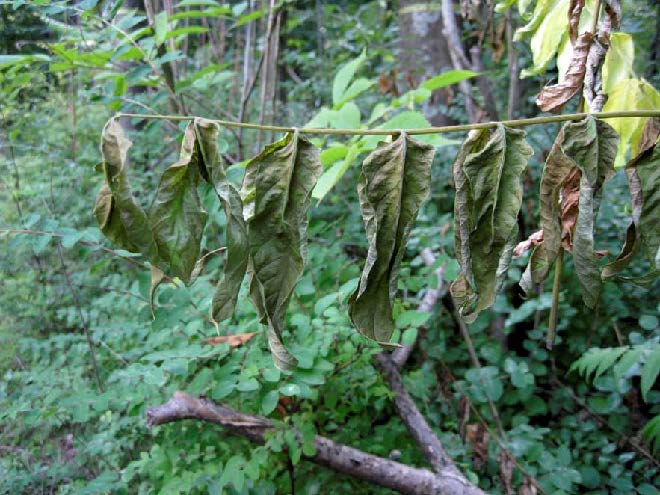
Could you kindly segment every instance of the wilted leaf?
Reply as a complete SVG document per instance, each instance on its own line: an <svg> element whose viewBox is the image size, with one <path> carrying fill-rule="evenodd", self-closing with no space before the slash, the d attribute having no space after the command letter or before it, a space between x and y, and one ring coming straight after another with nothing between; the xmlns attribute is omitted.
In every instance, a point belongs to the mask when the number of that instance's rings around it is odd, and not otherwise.
<svg viewBox="0 0 660 495"><path fill-rule="evenodd" d="M255 331L251 333L235 334L231 335L221 336L217 336L204 339L204 342L208 344L213 346L225 343L227 343L232 347L237 347L245 344L257 334Z"/></svg>
<svg viewBox="0 0 660 495"><path fill-rule="evenodd" d="M392 143L383 143L363 161L358 187L358 194L369 247L367 259L357 289L351 296L349 302L349 316L359 332L369 338L383 343L388 342L395 327L392 312L392 306L396 292L398 272L409 235L421 205L430 192L431 165L435 151L433 147L411 139L407 134L402 133Z"/></svg>
<svg viewBox="0 0 660 495"><path fill-rule="evenodd" d="M562 230L561 235L562 245L565 250L572 251L573 245L573 238L579 212L580 185L582 172L576 167L571 170L566 178L563 182L560 193L560 214Z"/></svg>
<svg viewBox="0 0 660 495"><path fill-rule="evenodd" d="M155 318L155 314L154 310L155 304L154 305L155 295L156 291L158 287L163 281L165 278L165 274L157 267L152 264L150 269L151 275L151 279L149 297L150 308L151 312L152 318Z"/></svg>
<svg viewBox="0 0 660 495"><path fill-rule="evenodd" d="M184 133L179 160L163 173L153 202L149 211L149 218L160 257L167 265L172 274L181 278L187 285L199 255L202 233L206 222L207 214L201 206L197 191L200 176L199 165L200 156L196 144L195 124L189 123Z"/></svg>
<svg viewBox="0 0 660 495"><path fill-rule="evenodd" d="M103 157L102 165L105 179L98 196L94 212L102 232L114 243L125 250L142 254L153 262L159 260L153 234L146 213L133 196L128 177L127 168L127 153L132 143L126 138L118 121L110 119L104 128L102 135L102 142L101 149Z"/></svg>
<svg viewBox="0 0 660 495"><path fill-rule="evenodd" d="M578 29L583 8L584 8L585 0L570 0L569 11L568 9L569 23L569 38L571 43L575 44L578 39L579 31Z"/></svg>
<svg viewBox="0 0 660 495"><path fill-rule="evenodd" d="M635 281L646 283L660 275L660 186L660 149L657 143L644 150L626 166L626 173L628 178L632 208L632 222L628 229L625 244L618 258L604 267L602 274L602 279L608 279L617 275L630 264L637 252L641 249L644 255L651 264L652 268L651 273Z"/></svg>
<svg viewBox="0 0 660 495"><path fill-rule="evenodd" d="M558 51L556 62L558 74L558 83L564 82L567 73L572 61L575 42L579 36L592 30L595 6L594 0L590 0L585 2L581 11L577 28L575 40L571 39L570 34L564 38ZM570 14L570 5L569 7L569 16Z"/></svg>
<svg viewBox="0 0 660 495"><path fill-rule="evenodd" d="M460 314L467 323L473 322L481 311L493 304L498 286L503 279L510 261L517 234L517 217L522 201L522 174L533 151L526 142L524 131L511 129L499 124L496 128L472 131L463 145L453 165L456 193L454 206L456 255L462 271L451 287L452 295L456 298Z"/></svg>
<svg viewBox="0 0 660 495"><path fill-rule="evenodd" d="M499 462L499 473L502 484L507 495L512 495L513 493L512 481L513 473L514 463L509 454L504 449L500 453L498 458Z"/></svg>
<svg viewBox="0 0 660 495"><path fill-rule="evenodd" d="M539 230L539 231L532 233L526 240L519 242L516 246L513 251L513 258L518 258L531 249L536 246L543 242L543 230Z"/></svg>
<svg viewBox="0 0 660 495"><path fill-rule="evenodd" d="M594 307L600 294L601 285L600 272L596 259L596 255L594 247L594 235L595 223L598 212L604 184L614 173L613 168L618 140L618 136L612 127L605 123L588 117L584 129L580 129L581 136L577 134L573 135L574 143L582 149L578 150L568 139L565 144L567 150L573 151L572 156L581 172L578 214L573 239L573 259L582 290L583 300L588 307Z"/></svg>
<svg viewBox="0 0 660 495"><path fill-rule="evenodd" d="M537 105L544 111L552 112L560 110L582 87L586 69L587 56L594 36L587 32L580 35L573 49L573 55L568 69L563 81L561 83L545 87L538 95L536 101Z"/></svg>
<svg viewBox="0 0 660 495"><path fill-rule="evenodd" d="M578 211L573 237L573 252L576 269L581 286L584 301L590 308L595 305L600 289L600 280L594 247L593 231L603 185L613 173L612 167L618 138L614 130L607 124L592 117L588 117L580 121L565 124L554 143L544 167L541 185L541 222L543 230L543 243L535 248L520 283L524 291L529 293L534 284L542 283L547 276L562 246L563 231L560 204L560 193L571 176L576 177L576 168L580 173Z"/></svg>
<svg viewBox="0 0 660 495"><path fill-rule="evenodd" d="M243 187L243 193L246 203L244 213L247 222L250 241L250 260L249 271L251 296L262 322L268 325L268 341L276 366L284 370L296 367L296 360L287 350L282 343L281 337L286 309L293 290L303 270L307 238L307 214L311 193L322 170L318 149L296 132L287 134L284 138L266 147L263 152L248 162Z"/></svg>
<svg viewBox="0 0 660 495"><path fill-rule="evenodd" d="M479 470L488 460L488 454L489 434L485 426L481 423L476 423L467 425L466 430L466 438L472 447L474 454L474 469Z"/></svg>
<svg viewBox="0 0 660 495"><path fill-rule="evenodd" d="M212 316L215 321L222 321L231 317L235 307L239 291L247 269L249 250L249 243L246 224L243 215L243 207L241 198L239 193L232 183L228 181L217 145L218 134L219 130L217 124L203 119L196 119L194 124L198 141L200 157L200 173L213 187L223 207L226 218L226 246L227 250L222 279L214 296L212 306Z"/></svg>

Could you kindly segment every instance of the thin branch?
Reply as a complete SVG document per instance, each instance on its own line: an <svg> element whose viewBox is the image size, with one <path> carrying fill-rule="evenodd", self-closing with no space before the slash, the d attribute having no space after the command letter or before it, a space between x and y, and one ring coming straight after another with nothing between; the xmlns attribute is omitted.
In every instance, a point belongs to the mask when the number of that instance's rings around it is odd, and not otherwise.
<svg viewBox="0 0 660 495"><path fill-rule="evenodd" d="M443 33L448 45L450 58L455 69L459 70L464 69L471 69L472 67L466 56L460 37L459 32L454 13L452 0L442 0L441 4L443 24L444 24ZM465 98L465 107L470 121L473 122L477 120L477 115L475 105L472 96L472 86L466 79L458 83L459 87Z"/></svg>
<svg viewBox="0 0 660 495"><path fill-rule="evenodd" d="M416 135L437 134L467 131L478 129L489 129L501 124L511 127L521 127L558 122L582 120L590 115L595 118L602 119L648 117L660 117L660 110L638 110L634 111L599 112L595 113L580 113L546 116L520 119L448 126L411 129L404 130L409 135ZM304 134L329 135L379 135L386 136L400 134L404 129L340 129L316 128L300 128L270 125L263 125L215 119L206 119L222 126L264 130L278 132L292 132L296 130ZM165 115L158 115L131 113L118 113L113 118L129 117L134 118L182 121L194 120L197 116Z"/></svg>
<svg viewBox="0 0 660 495"><path fill-rule="evenodd" d="M437 475L427 470L408 466L388 459L383 458L337 443L325 437L315 436L315 454L304 458L310 461L354 478L405 494L412 495L483 495L485 493L452 469L446 469ZM206 398L196 398L179 391L165 404L152 407L147 410L147 420L149 427L186 419L195 419L221 425L234 435L244 437L256 443L262 444L266 433L275 427L269 419L240 412L214 402Z"/></svg>

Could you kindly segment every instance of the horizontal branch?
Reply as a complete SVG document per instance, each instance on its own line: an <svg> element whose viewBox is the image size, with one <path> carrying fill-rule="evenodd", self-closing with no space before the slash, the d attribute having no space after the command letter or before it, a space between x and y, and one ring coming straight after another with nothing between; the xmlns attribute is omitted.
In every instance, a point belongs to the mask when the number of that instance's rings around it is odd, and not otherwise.
<svg viewBox="0 0 660 495"><path fill-rule="evenodd" d="M448 126L411 129L339 129L317 128L302 128L268 125L263 125L213 119L206 119L223 126L256 129L277 132L292 132L296 130L301 133L320 135L394 135L404 132L410 135L438 134L492 128L499 124L503 124L509 127L520 127L557 122L572 121L580 120L589 115L601 119L652 117L660 117L660 111L617 111L619 112L581 113L537 117L522 119ZM164 115L129 113L118 113L113 118L127 117L134 118L187 121L196 118L195 116Z"/></svg>
<svg viewBox="0 0 660 495"><path fill-rule="evenodd" d="M409 495L470 495L483 493L453 469L444 469L436 474L426 470L412 467L339 444L325 437L316 436L315 441L316 454L305 458L308 460L354 478ZM166 403L158 406L150 407L147 411L148 426L160 425L185 419L197 419L220 425L236 435L244 437L256 443L263 443L265 433L273 428L273 424L266 418L240 412L219 404L205 398L196 398L179 391Z"/></svg>

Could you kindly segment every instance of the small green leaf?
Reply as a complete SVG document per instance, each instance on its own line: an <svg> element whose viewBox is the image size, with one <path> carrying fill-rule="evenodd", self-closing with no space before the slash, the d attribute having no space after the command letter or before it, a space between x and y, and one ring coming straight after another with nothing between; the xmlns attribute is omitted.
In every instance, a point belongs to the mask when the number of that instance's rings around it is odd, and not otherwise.
<svg viewBox="0 0 660 495"><path fill-rule="evenodd" d="M652 315L644 315L639 318L640 327L646 330L653 330L658 327L659 321L657 317Z"/></svg>
<svg viewBox="0 0 660 495"><path fill-rule="evenodd" d="M267 416L273 411L274 411L278 403L279 399L279 395L278 391L274 390L264 395L261 402L261 409L263 414Z"/></svg>
<svg viewBox="0 0 660 495"><path fill-rule="evenodd" d="M312 197L320 202L337 183L343 176L348 169L353 163L359 152L359 148L356 144L352 144L348 150L343 160L334 164L321 175L312 193Z"/></svg>
<svg viewBox="0 0 660 495"><path fill-rule="evenodd" d="M280 393L285 396L292 396L299 395L301 391L299 386L296 384L287 384L280 387Z"/></svg>
<svg viewBox="0 0 660 495"><path fill-rule="evenodd" d="M154 21L155 41L157 45L161 45L165 40L169 29L168 22L167 11L162 11L155 15Z"/></svg>
<svg viewBox="0 0 660 495"><path fill-rule="evenodd" d="M643 400L648 402L648 394L660 373L660 346L656 346L652 348L649 353L645 355L644 363L641 374L641 389Z"/></svg>
<svg viewBox="0 0 660 495"><path fill-rule="evenodd" d="M428 79L421 83L419 87L432 91L452 85L467 79L475 77L479 75L478 73L468 70L450 70Z"/></svg>
<svg viewBox="0 0 660 495"><path fill-rule="evenodd" d="M366 60L366 48L358 57L343 65L339 70L334 78L332 92L333 106L338 107L344 99L347 92L347 89L355 74L358 69Z"/></svg>

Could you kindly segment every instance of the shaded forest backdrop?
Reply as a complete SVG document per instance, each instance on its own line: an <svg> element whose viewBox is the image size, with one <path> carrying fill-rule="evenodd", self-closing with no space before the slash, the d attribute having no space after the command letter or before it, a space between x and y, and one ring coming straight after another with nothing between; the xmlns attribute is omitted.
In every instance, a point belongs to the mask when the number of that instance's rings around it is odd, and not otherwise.
<svg viewBox="0 0 660 495"><path fill-rule="evenodd" d="M354 135L307 136L321 151L322 172L311 199L306 266L289 302L284 336L298 367L291 374L274 367L263 327L244 287L232 318L219 324L211 318L211 303L226 260L226 218L213 186L199 185L200 202L208 213L196 279L188 287L178 278L168 278L153 292L149 261L106 240L92 212L103 178L99 145L104 124L115 112L198 116L238 122L341 129L410 129L534 117L550 104L536 98L548 85L567 81L580 38L619 6L617 2L553 0L491 2L219 0L0 1L0 493L214 493L392 493L350 470L320 468L318 435L388 460L441 473L436 457L417 444L441 445L467 481L489 493L657 494L660 483L660 320L660 287L657 278L642 286L623 279L606 281L594 309L585 306L572 256L566 254L558 273L525 295L518 284L530 254L515 257L493 305L466 327L447 288L461 273L454 251L454 161L466 133L432 134L419 138L435 148L430 194L413 227L399 274L393 341L403 345L395 362L383 358L381 347L355 331L346 310L368 253L356 186L363 159L374 150L382 137ZM660 110L660 3L625 0L619 27L613 27L602 71L602 101L578 84L562 111ZM636 154L653 119L608 119L621 138L612 178L605 185L594 231L602 267L620 254L633 211L624 166ZM137 201L147 207L163 170L177 160L186 122L123 117L118 120L130 141L130 179ZM178 389L273 421L262 446L198 420L147 428L146 408L167 402ZM523 176L523 204L517 219L518 241L524 241L541 228L539 192L544 163L562 124L552 123L525 128L534 153ZM218 148L230 183L242 182L247 161L283 134L267 130L220 126ZM640 257L623 274L629 279L647 274L654 263ZM554 346L546 348L549 313L558 310Z"/></svg>

